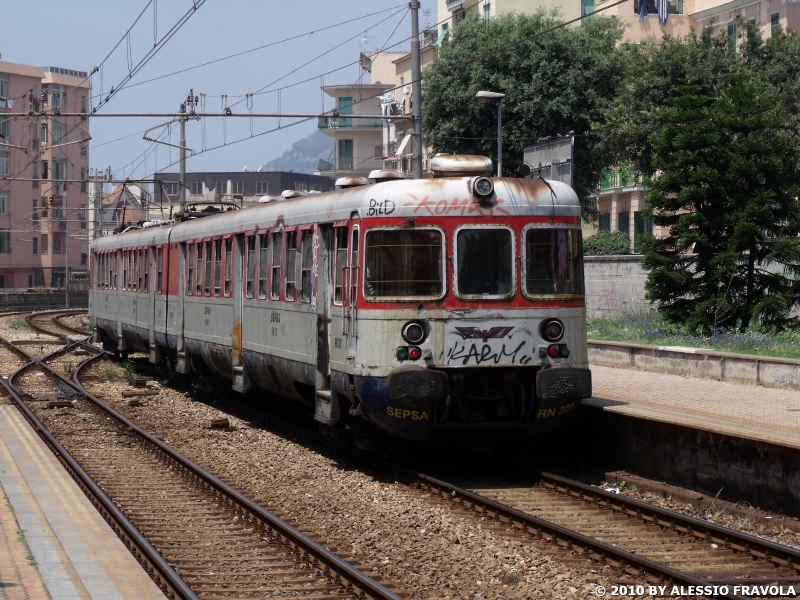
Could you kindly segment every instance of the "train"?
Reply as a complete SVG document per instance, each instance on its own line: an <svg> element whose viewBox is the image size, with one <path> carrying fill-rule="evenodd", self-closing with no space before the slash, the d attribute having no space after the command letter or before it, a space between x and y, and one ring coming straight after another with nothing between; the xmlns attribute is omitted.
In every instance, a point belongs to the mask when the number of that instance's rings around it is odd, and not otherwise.
<svg viewBox="0 0 800 600"><path fill-rule="evenodd" d="M495 177L488 157L437 155L431 159L432 179L408 180L395 171L374 172L367 178L340 178L334 191L319 193L288 192L241 209L223 205L178 214L183 218L94 239L91 247L89 310L95 341L115 353L141 352L173 374L220 382L239 393L257 391L264 402L296 401L305 405L324 433L366 448L379 437L436 442L486 442L542 436L567 422L592 391L586 337L580 202L573 189L564 183L533 178Z"/></svg>

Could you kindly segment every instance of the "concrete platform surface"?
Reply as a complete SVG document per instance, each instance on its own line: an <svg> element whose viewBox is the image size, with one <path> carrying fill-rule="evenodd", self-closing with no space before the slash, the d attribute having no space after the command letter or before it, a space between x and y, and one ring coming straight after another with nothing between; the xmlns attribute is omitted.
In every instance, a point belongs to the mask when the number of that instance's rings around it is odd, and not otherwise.
<svg viewBox="0 0 800 600"><path fill-rule="evenodd" d="M632 416L673 423L754 440L800 448L800 391L787 390L685 377L660 373L591 365L594 398L585 401L586 404Z"/></svg>
<svg viewBox="0 0 800 600"><path fill-rule="evenodd" d="M52 598L56 600L89 599L165 599L164 595L156 586L14 406L0 405L0 480L6 499L0 510L0 573L0 598ZM6 563L6 556L16 557L24 547L23 534L33 560L27 560L28 550L13 563ZM23 567L38 569L45 592ZM27 595L18 595L24 586L29 586ZM36 568L27 564L34 561Z"/></svg>

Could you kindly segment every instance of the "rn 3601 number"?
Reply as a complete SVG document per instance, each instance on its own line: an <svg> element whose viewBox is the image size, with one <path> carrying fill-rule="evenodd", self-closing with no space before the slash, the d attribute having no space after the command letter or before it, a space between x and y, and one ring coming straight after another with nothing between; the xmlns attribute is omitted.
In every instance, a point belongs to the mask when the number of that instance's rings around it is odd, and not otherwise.
<svg viewBox="0 0 800 600"><path fill-rule="evenodd" d="M270 322L275 323L280 323L280 313L278 312L272 311L270 317Z"/></svg>

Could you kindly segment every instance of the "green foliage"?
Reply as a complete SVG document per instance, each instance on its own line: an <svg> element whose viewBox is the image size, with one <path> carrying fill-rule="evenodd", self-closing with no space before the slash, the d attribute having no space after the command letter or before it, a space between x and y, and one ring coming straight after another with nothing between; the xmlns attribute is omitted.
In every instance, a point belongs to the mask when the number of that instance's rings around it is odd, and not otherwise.
<svg viewBox="0 0 800 600"><path fill-rule="evenodd" d="M646 252L642 265L650 271L646 286L648 299L658 302L658 310L671 322L684 324L690 331L710 333L722 328L745 330L752 321L767 327L780 328L800 325L789 313L800 304L800 288L793 283L800 275L800 207L797 202L800 155L781 118L764 99L764 89L756 84L753 75L743 68L727 77L719 91L706 93L700 85L676 86L662 115L660 130L649 139L653 150L652 165L658 174L648 181L648 200L654 224L668 229L666 238L644 240Z"/></svg>
<svg viewBox="0 0 800 600"><path fill-rule="evenodd" d="M98 374L101 378L108 379L115 379L122 378L125 374L124 370L112 362L105 361L98 367Z"/></svg>
<svg viewBox="0 0 800 600"><path fill-rule="evenodd" d="M588 132L593 122L604 119L605 108L613 100L624 75L623 56L617 45L623 34L623 26L615 20L597 16L578 27L568 27L542 33L560 22L557 13L539 12L532 15L509 14L488 20L469 18L460 23L440 49L437 57L427 66L423 83L424 105L423 117L426 140L435 151L486 155L496 160L496 104L478 104L474 97L480 89L507 94L502 103L504 174L511 175L521 162L524 148L535 143L538 138L573 132L577 134ZM596 189L602 169L612 163L605 154L605 142L598 136L580 136L576 138L575 161L581 167L576 170L575 188L583 203L585 216L593 216L592 195Z"/></svg>
<svg viewBox="0 0 800 600"><path fill-rule="evenodd" d="M16 329L23 328L28 326L26 320L23 318L14 318L9 321L9 328Z"/></svg>
<svg viewBox="0 0 800 600"><path fill-rule="evenodd" d="M126 360L123 364L123 368L125 372L125 377L128 383L132 383L138 376L135 364L131 360Z"/></svg>
<svg viewBox="0 0 800 600"><path fill-rule="evenodd" d="M588 256L607 255L627 255L631 253L630 248L630 238L627 232L621 231L612 232L606 231L601 231L584 239L583 245L584 255Z"/></svg>

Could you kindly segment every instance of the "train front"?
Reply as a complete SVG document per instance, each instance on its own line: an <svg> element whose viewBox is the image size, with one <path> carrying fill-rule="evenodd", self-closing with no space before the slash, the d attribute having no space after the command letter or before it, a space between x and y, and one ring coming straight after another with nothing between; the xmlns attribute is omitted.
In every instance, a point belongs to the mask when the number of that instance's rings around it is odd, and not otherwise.
<svg viewBox="0 0 800 600"><path fill-rule="evenodd" d="M356 411L380 430L408 439L478 441L517 439L541 435L562 425L575 414L582 400L592 394L586 342L583 265L579 200L571 188L563 184L538 180L477 177L462 177L375 185L375 203L394 207L393 212L362 220L364 250L360 301L352 316L357 320L352 398Z"/></svg>

